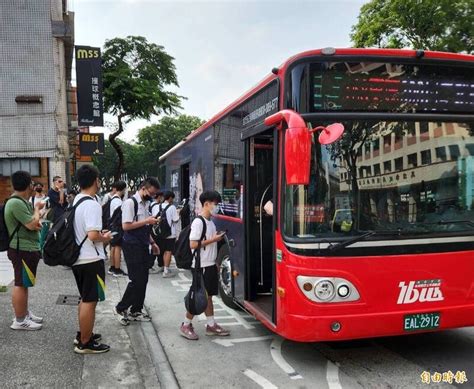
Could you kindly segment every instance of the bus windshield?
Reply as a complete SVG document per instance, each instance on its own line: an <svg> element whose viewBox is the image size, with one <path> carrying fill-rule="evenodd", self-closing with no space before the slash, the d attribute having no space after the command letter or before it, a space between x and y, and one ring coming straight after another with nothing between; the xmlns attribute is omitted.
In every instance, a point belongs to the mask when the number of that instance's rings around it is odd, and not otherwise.
<svg viewBox="0 0 474 389"><path fill-rule="evenodd" d="M346 130L344 136L336 143L325 146L313 141L311 164L310 185L286 186L285 190L284 230L287 237L306 239L343 237L371 231L393 232L397 234L443 235L474 233L474 123L418 121L351 121L343 122Z"/></svg>

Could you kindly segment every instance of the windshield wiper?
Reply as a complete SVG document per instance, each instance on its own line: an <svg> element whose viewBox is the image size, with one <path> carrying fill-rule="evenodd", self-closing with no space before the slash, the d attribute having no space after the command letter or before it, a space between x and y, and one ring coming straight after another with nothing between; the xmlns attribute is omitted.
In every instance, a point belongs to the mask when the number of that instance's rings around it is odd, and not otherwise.
<svg viewBox="0 0 474 389"><path fill-rule="evenodd" d="M328 250L332 253L333 253L342 249L357 242L365 239L376 234L378 232L373 231L369 231L357 236L356 236L343 241L336 244L331 244L328 248Z"/></svg>

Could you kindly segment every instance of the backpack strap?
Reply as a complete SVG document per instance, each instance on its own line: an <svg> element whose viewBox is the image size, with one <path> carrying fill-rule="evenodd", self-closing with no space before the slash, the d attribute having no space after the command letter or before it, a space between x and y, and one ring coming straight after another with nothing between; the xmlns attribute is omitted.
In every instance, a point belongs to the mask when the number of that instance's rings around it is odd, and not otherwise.
<svg viewBox="0 0 474 389"><path fill-rule="evenodd" d="M131 197L131 198L134 204L134 208L135 218L134 216L135 221L139 221L137 220L138 218L138 202L134 196Z"/></svg>
<svg viewBox="0 0 474 389"><path fill-rule="evenodd" d="M154 203L150 205L149 210L150 214L152 213L153 209L155 206L161 206L161 204L159 203L154 202ZM160 211L161 211L161 207L160 207Z"/></svg>
<svg viewBox="0 0 474 389"><path fill-rule="evenodd" d="M79 205L88 200L94 200L95 202L95 199L89 196L85 196L79 200L78 201L72 208L71 210L75 211ZM79 249L81 249L83 245L88 238L87 232L85 236L85 237L82 241L79 246ZM93 244L95 250L97 254L98 255L100 254L95 246L95 244Z"/></svg>

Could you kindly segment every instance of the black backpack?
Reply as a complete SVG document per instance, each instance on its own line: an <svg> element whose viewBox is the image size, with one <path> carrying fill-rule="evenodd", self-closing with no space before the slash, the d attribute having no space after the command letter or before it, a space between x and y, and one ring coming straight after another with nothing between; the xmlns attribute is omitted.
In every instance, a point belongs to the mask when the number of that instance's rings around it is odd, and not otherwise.
<svg viewBox="0 0 474 389"><path fill-rule="evenodd" d="M112 237L111 244L113 245L118 244L122 240L124 232L122 225L122 208L118 207L114 212L111 217L107 225L108 230L112 232L116 232L118 233ZM130 197L134 203L135 220L138 213L138 202L134 197Z"/></svg>
<svg viewBox="0 0 474 389"><path fill-rule="evenodd" d="M105 227L108 226L110 218L111 218L110 211L111 203L114 198L119 196L117 196L115 195L110 198L107 201L102 207L102 224L103 228L107 228Z"/></svg>
<svg viewBox="0 0 474 389"><path fill-rule="evenodd" d="M160 214L159 212L160 222L152 229L153 239L154 237L156 241L157 240L165 239L171 235L172 231L171 227L168 222L166 215L166 213L171 204L168 204L163 210L162 208L162 204L160 204Z"/></svg>
<svg viewBox="0 0 474 389"><path fill-rule="evenodd" d="M16 196L12 196L6 200L4 204L0 206L0 252L7 251L12 240L15 234L17 234L22 225L20 222L10 236L5 222L5 207L8 201L12 198L16 198L21 199Z"/></svg>
<svg viewBox="0 0 474 389"><path fill-rule="evenodd" d="M46 265L53 266L61 265L66 266L72 266L77 260L80 254L80 250L87 238L87 235L79 245L77 244L74 229L74 224L75 212L78 206L85 201L89 200L96 201L91 197L84 197L78 201L76 205L64 212L64 213L53 226L49 232L46 238L43 250L43 258Z"/></svg>
<svg viewBox="0 0 474 389"><path fill-rule="evenodd" d="M201 249L201 244L193 253L190 247L190 241L191 225L189 225L182 230L176 243L174 255L177 267L181 269L191 269L193 259L196 253ZM200 242L205 239L207 227L207 224L202 216L197 216L202 221L203 225L203 230L201 236Z"/></svg>

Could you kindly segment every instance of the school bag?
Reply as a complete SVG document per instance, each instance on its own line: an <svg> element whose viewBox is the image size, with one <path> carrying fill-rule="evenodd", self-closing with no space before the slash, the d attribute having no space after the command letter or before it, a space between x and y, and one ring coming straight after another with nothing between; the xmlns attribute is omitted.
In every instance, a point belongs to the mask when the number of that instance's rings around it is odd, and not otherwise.
<svg viewBox="0 0 474 389"><path fill-rule="evenodd" d="M57 221L50 230L47 235L43 249L43 258L46 265L53 266L61 265L66 266L72 266L77 260L79 256L81 248L87 238L87 233L86 236L79 245L76 242L74 227L75 212L78 206L84 202L90 200L94 201L93 197L82 197L72 208L65 210L64 214Z"/></svg>
<svg viewBox="0 0 474 389"><path fill-rule="evenodd" d="M102 206L102 224L103 228L107 228L106 227L109 223L110 217L111 219L110 211L111 203L114 198L118 197L120 196L112 196L112 197L108 199L106 203Z"/></svg>
<svg viewBox="0 0 474 389"><path fill-rule="evenodd" d="M168 238L171 234L171 227L167 220L166 213L171 204L168 204L163 210L162 208L162 204L160 204L160 211L159 213L160 221L157 225L153 227L152 231L153 237L156 240L164 239Z"/></svg>
<svg viewBox="0 0 474 389"><path fill-rule="evenodd" d="M176 243L174 255L177 267L181 269L191 269L193 259L197 251L200 251L200 243L198 249L196 249L194 254L190 247L190 241L191 225L189 225L182 230ZM206 234L207 224L202 216L197 216L202 221L203 225L203 230L201 236L200 242L204 241Z"/></svg>
<svg viewBox="0 0 474 389"><path fill-rule="evenodd" d="M111 245L115 245L121 242L123 237L124 232L122 225L122 208L118 207L114 212L111 217L107 226L108 229L112 232L117 232L117 234L113 236L111 241ZM134 204L134 208L135 220L138 213L138 202L133 196L131 198Z"/></svg>
<svg viewBox="0 0 474 389"><path fill-rule="evenodd" d="M184 299L186 309L190 314L195 315L199 315L203 313L206 309L208 304L208 295L204 283L203 271L201 267L200 257L201 245L202 240L201 240L196 251L196 260L195 267L193 270L193 278L192 283L188 292Z"/></svg>
<svg viewBox="0 0 474 389"><path fill-rule="evenodd" d="M21 198L17 196L13 196L8 198L3 205L0 205L0 252L7 251L12 240L15 234L17 234L22 225L20 222L10 236L5 222L5 207L8 201L13 198Z"/></svg>

